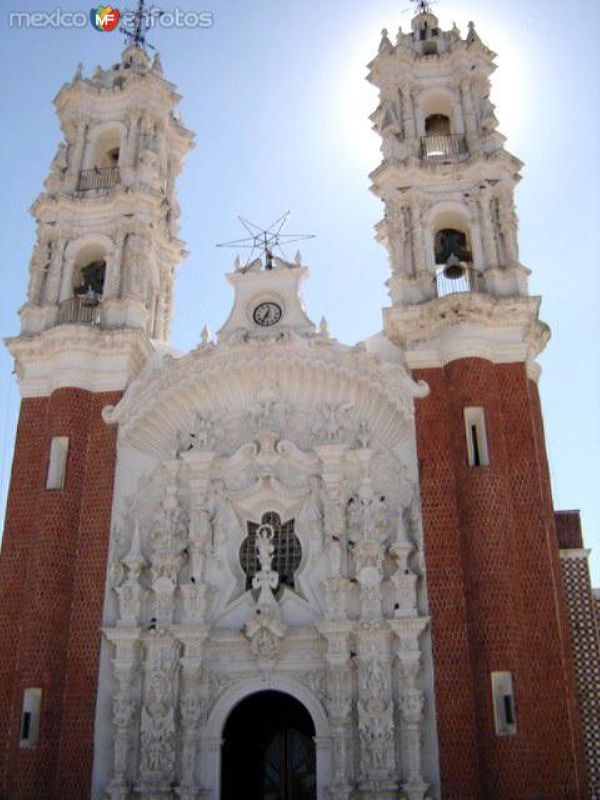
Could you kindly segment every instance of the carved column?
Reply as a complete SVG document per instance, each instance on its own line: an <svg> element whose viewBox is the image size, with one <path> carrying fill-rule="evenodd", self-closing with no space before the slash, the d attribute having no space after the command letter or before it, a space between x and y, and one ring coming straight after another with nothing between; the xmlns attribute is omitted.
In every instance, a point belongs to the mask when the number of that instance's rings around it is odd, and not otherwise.
<svg viewBox="0 0 600 800"><path fill-rule="evenodd" d="M410 201L411 237L411 242L413 258L413 268L415 274L426 272L428 267L423 238L424 234L424 227L421 223L422 203L420 198L413 197Z"/></svg>
<svg viewBox="0 0 600 800"><path fill-rule="evenodd" d="M518 221L514 207L512 198L508 193L500 197L498 201L498 216L499 228L503 244L505 262L504 266L513 266L518 263L519 256L518 254L517 233Z"/></svg>
<svg viewBox="0 0 600 800"><path fill-rule="evenodd" d="M88 124L82 120L79 119L74 146L70 154L70 161L65 178L65 192L72 192L76 190L79 182L79 174L83 166L83 158L87 135Z"/></svg>
<svg viewBox="0 0 600 800"><path fill-rule="evenodd" d="M119 575L117 580L113 583L113 589L117 595L119 609L117 627L134 627L139 625L143 612L144 601L147 591L141 584L140 580L142 572L148 563L141 550L140 524L136 522L134 528L129 550L127 554L120 563Z"/></svg>
<svg viewBox="0 0 600 800"><path fill-rule="evenodd" d="M45 302L49 304L57 304L59 300L59 295L62 271L64 250L66 246L65 237L59 234L54 243L52 260L50 265L46 282Z"/></svg>
<svg viewBox="0 0 600 800"><path fill-rule="evenodd" d="M324 582L326 616L330 619L344 620L347 616L347 607L350 590L350 582L348 578L348 541L345 520L345 499L344 458L349 446L343 444L316 446L315 451L321 460L322 466L322 478L324 489L324 526L325 544L329 565L329 576Z"/></svg>
<svg viewBox="0 0 600 800"><path fill-rule="evenodd" d="M320 633L327 641L327 650L325 656L327 663L327 675L326 706L332 731L332 765L333 783L327 788L327 795L330 800L350 800L354 785L353 770L354 757L353 750L354 734L352 720L353 691L352 666L350 648L350 639L354 623L344 622L323 621L317 625Z"/></svg>
<svg viewBox="0 0 600 800"><path fill-rule="evenodd" d="M403 538L396 541L390 548L389 552L396 564L396 569L390 579L394 587L394 618L413 617L417 615L417 587L418 577L411 569L408 562L414 547L412 543Z"/></svg>
<svg viewBox="0 0 600 800"><path fill-rule="evenodd" d="M137 708L135 686L136 677L138 670L139 630L120 631L114 629L105 632L106 638L116 646L116 653L112 663L117 687L113 695L112 706L113 742L113 777L107 789L107 797L111 800L127 800L130 796L130 754L132 750L132 730Z"/></svg>
<svg viewBox="0 0 600 800"><path fill-rule="evenodd" d="M164 463L168 475L162 507L162 517L152 535L153 547L151 570L155 620L158 626L169 625L173 622L175 607L175 593L177 586L179 571L183 563L181 540L179 538L180 512L177 495L177 474L179 466L178 460Z"/></svg>
<svg viewBox="0 0 600 800"><path fill-rule="evenodd" d="M478 203L479 213L481 224L485 263L484 269L492 269L498 266L498 254L491 209L489 193L485 188L479 192Z"/></svg>
<svg viewBox="0 0 600 800"><path fill-rule="evenodd" d="M143 702L141 716L140 759L136 789L141 800L170 800L172 796L172 786L175 778L176 760L176 731L175 718L177 691L177 674L179 643L165 629L148 632L145 642L146 654Z"/></svg>
<svg viewBox="0 0 600 800"><path fill-rule="evenodd" d="M48 264L48 258L49 242L40 233L40 227L38 224L38 240L31 258L29 268L30 271L27 298L28 303L39 305L42 300L43 284Z"/></svg>
<svg viewBox="0 0 600 800"><path fill-rule="evenodd" d="M460 84L461 94L461 98L465 122L465 127L467 143L470 152L473 153L478 149L478 130L476 113L472 95L472 88L469 81L465 80Z"/></svg>
<svg viewBox="0 0 600 800"><path fill-rule="evenodd" d="M404 132L405 138L414 138L416 135L413 100L409 86L406 84L401 87L403 118Z"/></svg>
<svg viewBox="0 0 600 800"><path fill-rule="evenodd" d="M188 624L203 624L206 619L207 610L206 585L206 554L211 546L211 536L207 494L210 481L210 469L215 456L214 451L204 450L191 450L181 454L182 460L188 464L190 471L189 486L190 498L189 543L190 581L180 587L183 601L183 623Z"/></svg>
<svg viewBox="0 0 600 800"><path fill-rule="evenodd" d="M104 282L103 297L104 301L109 299L118 297L120 289L120 275L122 268L125 237L124 231L118 231L116 238L116 242L111 254L107 259L105 280Z"/></svg>
<svg viewBox="0 0 600 800"><path fill-rule="evenodd" d="M424 693L416 685L417 677L421 667L421 651L418 639L428 625L428 618L406 618L408 619L390 621L389 625L394 635L396 655L402 686L398 685L396 699L402 721L402 756L404 781L402 788L408 800L424 800L428 787L422 777L422 727L424 707Z"/></svg>
<svg viewBox="0 0 600 800"><path fill-rule="evenodd" d="M360 601L360 615L363 620L378 620L382 618L383 547L382 542L387 534L385 520L386 512L384 500L375 494L370 475L370 468L373 452L367 447L352 452L353 459L358 463L360 471L360 485L355 501L357 507L354 511L356 522L354 533L354 557L356 576L359 585Z"/></svg>
<svg viewBox="0 0 600 800"><path fill-rule="evenodd" d="M385 622L363 622L355 628L358 653L358 721L360 744L360 773L359 796L367 800L397 800L394 710L391 669L390 634Z"/></svg>
<svg viewBox="0 0 600 800"><path fill-rule="evenodd" d="M201 682L204 642L207 635L207 629L198 629L197 631L180 633L179 638L184 647L184 654L180 661L181 665L181 683L180 706L181 728L181 767L180 784L176 791L181 800L197 800L201 789L196 776L196 765L198 761L198 750L201 732L206 723L208 703L209 699Z"/></svg>

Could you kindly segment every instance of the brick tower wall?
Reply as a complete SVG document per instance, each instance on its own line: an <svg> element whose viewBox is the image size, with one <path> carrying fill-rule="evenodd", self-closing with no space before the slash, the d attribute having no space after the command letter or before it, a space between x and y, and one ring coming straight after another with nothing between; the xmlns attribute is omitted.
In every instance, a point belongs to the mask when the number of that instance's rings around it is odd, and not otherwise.
<svg viewBox="0 0 600 800"><path fill-rule="evenodd" d="M80 800L89 796L101 618L105 586L117 434L101 420L102 407L118 402L121 392L93 394L79 389L59 389L49 397L22 400L0 560L0 641L8 643L0 652L0 795L15 800ZM43 689L39 741L35 749L19 749L23 689L33 687ZM69 449L64 487L58 491L45 489L52 436L69 436Z"/></svg>
<svg viewBox="0 0 600 800"><path fill-rule="evenodd" d="M431 395L416 402L416 424L428 589L431 609L438 729L443 795L447 800L526 800L540 797L586 798L581 732L574 699L574 681L561 586L559 560L537 392L522 363L496 365L483 359L459 359L442 368L414 370L414 377L428 382ZM490 672L511 671L514 683L517 731L514 736L497 736L495 727ZM484 407L491 465L469 468L463 409L468 406Z"/></svg>

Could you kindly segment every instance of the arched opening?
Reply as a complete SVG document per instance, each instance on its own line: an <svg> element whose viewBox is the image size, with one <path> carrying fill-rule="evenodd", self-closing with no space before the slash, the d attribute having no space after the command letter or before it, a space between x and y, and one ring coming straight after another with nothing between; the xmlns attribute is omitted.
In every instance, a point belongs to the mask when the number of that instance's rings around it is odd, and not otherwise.
<svg viewBox="0 0 600 800"><path fill-rule="evenodd" d="M122 126L116 124L92 132L88 146L86 150L86 155L78 186L78 191L103 190L109 189L120 183L119 165L121 153L121 146L123 133Z"/></svg>
<svg viewBox="0 0 600 800"><path fill-rule="evenodd" d="M74 263L72 278L73 294L83 298L89 305L95 305L101 300L103 293L106 268L105 251L100 245L90 245L85 247L78 253Z"/></svg>
<svg viewBox="0 0 600 800"><path fill-rule="evenodd" d="M279 691L264 690L244 698L229 714L223 732L221 771L221 800L316 800L317 794L315 735L315 725L305 706L290 695Z"/></svg>
<svg viewBox="0 0 600 800"><path fill-rule="evenodd" d="M444 136L451 134L451 121L448 115L439 113L433 113L426 117L425 122L425 136L435 136L437 135Z"/></svg>
<svg viewBox="0 0 600 800"><path fill-rule="evenodd" d="M452 257L465 264L470 265L472 262L472 255L467 232L453 228L448 227L436 231L434 240L435 260L436 265L446 265Z"/></svg>
<svg viewBox="0 0 600 800"><path fill-rule="evenodd" d="M457 210L446 210L437 214L432 226L436 292L438 296L465 292L484 291L484 282L481 275L476 270L470 226L466 217Z"/></svg>
<svg viewBox="0 0 600 800"><path fill-rule="evenodd" d="M427 159L450 160L467 154L465 138L461 133L462 126L457 98L447 91L433 91L424 95L422 102L422 156Z"/></svg>
<svg viewBox="0 0 600 800"><path fill-rule="evenodd" d="M94 150L94 165L100 169L105 169L117 167L119 162L121 143L121 134L119 129L111 128L102 132L96 139Z"/></svg>

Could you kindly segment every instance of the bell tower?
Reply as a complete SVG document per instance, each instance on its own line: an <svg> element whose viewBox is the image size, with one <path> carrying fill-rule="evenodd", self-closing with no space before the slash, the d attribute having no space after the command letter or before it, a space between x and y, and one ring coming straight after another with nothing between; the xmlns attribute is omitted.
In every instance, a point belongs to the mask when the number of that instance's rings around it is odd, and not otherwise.
<svg viewBox="0 0 600 800"><path fill-rule="evenodd" d="M20 311L21 333L6 342L15 362L22 397L0 567L0 795L15 798L89 798L101 619L105 583L116 452L115 432L102 421L102 408L119 401L125 386L153 355L156 342L167 341L173 312L173 275L186 250L177 236L179 211L174 183L194 139L174 111L180 97L163 75L159 54L150 60L140 39L127 46L119 62L84 79L81 66L54 99L63 135L43 190L32 206L37 228L27 299Z"/></svg>
<svg viewBox="0 0 600 800"><path fill-rule="evenodd" d="M384 202L384 217L376 226L377 238L388 250L391 273L388 283L391 305L384 312L384 333L403 350L414 378L428 383L430 395L416 400L416 434L434 655L438 735L444 797L466 799L586 797L579 724L560 579L558 550L537 385L539 370L535 360L548 341L549 329L538 317L540 298L528 295L528 270L519 260L513 193L523 164L505 149L489 92L495 56L481 40L471 22L464 38L456 26L444 31L426 2L420 2L409 32L399 31L394 44L384 29L378 53L369 66L369 79L379 90L379 104L371 119L382 140L382 161L371 175L373 192Z"/></svg>
<svg viewBox="0 0 600 800"><path fill-rule="evenodd" d="M132 45L124 51L121 61L105 71L98 66L92 77L84 80L80 66L73 79L58 92L55 103L63 134L42 194L31 208L37 223L37 240L30 266L30 280L27 301L21 312L23 334L35 334L66 323L94 323L105 329L135 329L145 331L152 339L167 340L173 311L172 295L174 268L186 253L176 236L179 210L173 187L193 138L173 112L179 98L171 84L164 79L158 53L151 62L144 50Z"/></svg>

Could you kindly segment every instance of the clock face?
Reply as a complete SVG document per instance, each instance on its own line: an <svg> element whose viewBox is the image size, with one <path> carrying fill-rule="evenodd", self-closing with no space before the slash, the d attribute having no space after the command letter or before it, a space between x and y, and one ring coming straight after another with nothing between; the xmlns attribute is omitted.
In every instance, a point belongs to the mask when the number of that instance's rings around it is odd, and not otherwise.
<svg viewBox="0 0 600 800"><path fill-rule="evenodd" d="M253 315L253 319L256 324L266 327L274 325L281 319L282 314L282 310L280 306L273 302L265 302L258 305L254 310Z"/></svg>

